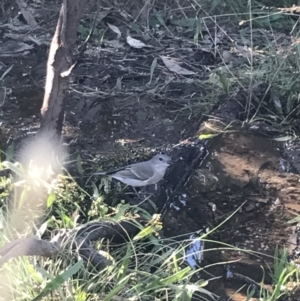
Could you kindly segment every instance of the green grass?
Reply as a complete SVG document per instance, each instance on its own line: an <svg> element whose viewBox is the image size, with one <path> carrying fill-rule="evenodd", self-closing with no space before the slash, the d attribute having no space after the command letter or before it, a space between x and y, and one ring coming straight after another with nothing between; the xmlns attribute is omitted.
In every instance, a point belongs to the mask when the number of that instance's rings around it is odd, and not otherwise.
<svg viewBox="0 0 300 301"><path fill-rule="evenodd" d="M149 221L149 225L142 227L140 233L134 238L118 246L111 245L108 241L101 241L96 244L97 249L111 257L112 265L97 273L75 256L60 256L56 258L48 259L34 257L15 259L6 264L0 271L0 300L77 300L155 300L191 300L193 296L201 296L205 299L214 297L213 292L209 292L206 287L209 281L195 278L202 273L204 267L193 270L185 263L185 245L178 243L169 244L158 238L158 233L162 226L157 216L152 217L137 208L121 203L115 206L109 206L99 188L94 185L92 195L69 177L61 175L50 178L41 176L45 172L32 165L27 171L20 164L6 161L1 163L3 167L11 169L15 174L9 178L0 178L1 196L1 222L4 226L0 236L1 246L14 239L28 235L42 236L45 232L49 235L60 228L73 229L78 225L78 212L84 216L84 221L112 219L118 222L125 218L142 217ZM247 92L258 83L266 83L272 97L262 97L253 115L246 121L253 122L261 120L280 129L295 127L295 131L299 130L296 123L299 113L299 97L300 83L299 79L300 55L299 42L296 38L299 32L298 21L288 13L279 13L276 9L262 10L263 5L274 5L274 1L245 2L213 0L207 1L207 8L202 10L193 1L189 2L189 16L181 8L173 11L183 13L179 16L174 13L171 24L182 29L173 36L174 41L181 40L198 49L204 47L203 42L215 41L215 34L226 30L226 24L234 25L224 39L220 38L220 48L213 45L209 52L215 59L215 66L205 66L209 72L207 79L198 81L191 78L183 84L187 85L194 84L203 92L195 101L181 101L174 113L198 116L210 112L213 106L228 97L235 97L238 88ZM286 250L280 255L277 249L274 255L274 266L269 268L273 281L271 290L261 289L260 296L262 301L276 301L289 292L288 288L290 283L299 287L298 269L288 261ZM152 29L156 26L170 34L166 24L168 17L167 12L151 11L148 21ZM155 83L155 70L158 60L155 56L149 69L149 85ZM84 183L84 174L83 163L78 156L76 163L80 183ZM137 22L133 24L128 21L132 29L141 35L147 31L145 27ZM79 31L83 39L87 35L89 27L80 26ZM107 31L95 31L95 36L102 41ZM294 4L289 1L277 1L276 5L284 7ZM186 62L192 70L197 70L198 66L189 61L187 55ZM10 71L10 66L1 74L0 83ZM91 207L86 210L86 199L94 200ZM231 61L227 61L224 50L231 56ZM11 148L7 160L13 157ZM230 250L238 250L232 246L226 246ZM208 37L204 36L204 28L208 33ZM253 100L249 97L247 105ZM223 125L226 131L228 125ZM108 183L101 183L106 187Z"/></svg>
<svg viewBox="0 0 300 301"><path fill-rule="evenodd" d="M14 259L4 265L0 272L0 277L5 280L0 283L1 295L0 300L99 300L152 300L156 298L160 300L190 300L196 296L205 300L213 300L216 296L205 288L210 280L204 280L200 277L206 267L199 267L194 270L186 264L186 247L193 241L183 243L166 241L159 238L158 233L163 226L158 215L152 218L146 213L128 205L122 205L112 208L100 202L100 211L97 220L104 220L108 217L120 222L125 217L131 217L144 214L149 220L148 225L140 228L140 233L128 241L116 246L107 241L100 241L95 244L95 248L110 258L112 264L102 271L96 272L76 255L65 254L49 259L34 257ZM46 224L42 224L39 228L33 228L33 234L40 236L46 231L52 231L63 228L73 228L77 225L67 213L68 203L61 204L69 198L76 199L77 193L70 194L71 189L74 193L76 185L71 179L63 183L70 188L61 185L59 181L52 181L50 185L44 180L27 178L34 173L24 171L21 165L2 162L2 166L9 166L24 179L16 181L12 178L6 180L10 189L5 195L5 199L14 196L14 211L20 211L25 214L24 210L37 187L46 189L48 197L48 209L45 205ZM273 280L273 290L261 289L261 300L268 301L278 300L289 291L285 288L293 281L299 284L298 269L288 262L286 250L281 254L276 250L274 262L274 266L269 269ZM7 218L2 220L4 227L0 237L2 245L14 239L30 233L35 222L28 223L25 231L17 232L15 227L11 225L11 218L6 214ZM251 252L255 255L253 251L239 249L225 244L223 249L228 251ZM201 236L202 241L206 240L217 228ZM223 265L227 262L216 262L215 265ZM20 181L24 193L20 194ZM17 188L18 194L10 193ZM95 220L95 215L91 215L90 220ZM108 210L104 214L103 207ZM59 214L59 210L63 210L63 214ZM17 204L17 199L23 200ZM84 192L78 187L78 191ZM59 175L58 178L65 179ZM206 252L211 250L205 250L204 257Z"/></svg>
<svg viewBox="0 0 300 301"><path fill-rule="evenodd" d="M1 284L1 291L5 293L2 297L7 300L84 300L88 295L90 300L114 300L117 296L123 300L152 300L155 295L163 300L191 300L192 295L199 293L205 296L214 296L204 288L206 282L200 280L195 282L190 280L199 270L193 270L184 264L184 247L180 245L176 247L166 245L157 238L157 232L162 228L158 217L154 216L145 228L141 227L140 233L128 242L118 246L110 246L109 242L98 242L99 251L109 254L113 264L100 272L95 273L89 266L83 265L79 258L64 255L53 259L33 258L27 258L15 259L5 264L0 274L7 280ZM48 183L34 167L35 174L31 171L26 172L20 164L12 164L8 162L2 162L3 166L9 167L23 178L16 181L12 178L5 180L15 187L6 193L6 200L13 196L13 206L9 211L12 216L25 216L27 212L33 219L29 222L24 219L18 227L23 231L16 231L15 222L10 216L3 222L4 230L1 235L2 246L13 239L27 235L33 230L33 234L40 236L46 231L52 231L63 228L74 228L75 224L71 217L67 215L68 209L68 203L62 203L70 198L74 201L78 194L74 193L76 185L71 181L65 181L63 187L59 180L60 176ZM106 207L110 217L117 221L121 221L126 217L144 213L133 207L124 204L113 208L109 208L100 201L100 208L97 220L104 220L107 216L102 209ZM41 195L46 196L48 207L44 205L44 211L38 211L32 214L33 209L28 206L33 197ZM47 217L45 223L35 230L31 226L38 225L40 218L37 213L44 214L42 221ZM155 268L155 272L150 271Z"/></svg>
<svg viewBox="0 0 300 301"><path fill-rule="evenodd" d="M284 249L280 253L278 248L276 248L274 258L274 265L271 269L271 276L273 280L272 290L268 290L262 288L260 293L261 297L261 300L266 301L272 301L281 300L281 297L291 295L292 290L298 287L300 283L299 280L299 268L288 260L288 250Z"/></svg>
<svg viewBox="0 0 300 301"><path fill-rule="evenodd" d="M128 241L116 246L107 241L100 241L95 244L95 248L110 258L112 264L102 271L95 272L89 265L84 264L78 256L66 253L51 259L35 257L14 259L4 265L0 272L0 278L7 280L0 283L1 295L0 300L94 300L152 300L156 298L160 300L192 300L192 297L197 297L203 300L211 300L215 298L214 294L206 289L209 280L198 279L206 267L199 267L194 270L186 264L186 248L190 242L181 243L174 241L170 243L170 238L166 242L157 235L162 227L159 216L151 217L137 208L126 205L120 205L112 209L102 203L100 204L106 208L110 218L120 222L124 217L131 217L143 214L149 221L147 226L143 227L137 235ZM23 180L7 179L9 186L17 184L10 192L17 187L19 194L20 181L24 190L22 202L13 204L15 211L21 210L23 215L28 199L32 199L33 193L37 187L45 189L48 193L48 201L50 206L45 210L47 218L46 223L32 231L34 235L41 236L46 231L52 231L63 228L73 228L77 226L67 214L67 203L62 204L59 200L63 201L70 197L75 200L74 194L70 194L70 190L74 191L76 184L69 179L64 185L71 185L68 189L64 186L58 185L59 181L52 181L51 185L44 180L32 179L27 176L34 173L24 171L21 165L2 162L2 166L10 166L18 174L22 176ZM277 300L287 292L284 287L294 278L298 282L298 270L288 262L286 251L281 256L276 249L274 267L270 269L273 281L273 291L261 290L261 300L270 301ZM30 232L34 223L27 224L26 231L16 232L16 228L11 225L11 220L8 215L3 221L4 229L1 233L1 245ZM250 250L243 250L225 244L223 249L228 251L253 252ZM204 242L216 228L201 236ZM100 210L100 215L96 220L103 220L108 217ZM217 262L216 265L223 265L227 262ZM8 192L5 196L17 196ZM57 213L64 208L64 214ZM54 223L52 215L56 216ZM95 215L90 218L95 220ZM17 202L18 197L13 200ZM205 250L204 257L206 252L211 250Z"/></svg>

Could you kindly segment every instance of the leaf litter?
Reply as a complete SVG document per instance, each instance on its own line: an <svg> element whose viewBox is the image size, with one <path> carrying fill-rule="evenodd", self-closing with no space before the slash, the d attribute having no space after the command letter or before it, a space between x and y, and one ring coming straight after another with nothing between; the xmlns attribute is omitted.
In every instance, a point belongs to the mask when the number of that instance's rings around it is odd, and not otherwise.
<svg viewBox="0 0 300 301"><path fill-rule="evenodd" d="M116 152L121 156L128 157L128 152L115 141L120 141L126 137L130 137L130 144L138 148L134 141L146 141L148 145L172 143L185 138L195 132L199 123L199 116L210 113L213 106L223 103L226 95L234 98L236 91L232 89L232 70L239 69L244 72L243 66L249 66L249 58L253 58L256 64L263 62L275 40L279 51L286 51L292 38L283 34L278 40L272 31L226 28L223 35L219 34L221 28L225 28L221 21L216 22L211 18L203 17L200 21L202 26L198 28L199 18L187 18L174 14L170 22L166 22L167 16L158 11L149 16L157 21L154 29L132 22L135 18L122 9L107 12L103 20L99 20L98 29L86 52L76 67L72 76L71 93L72 103L67 103L67 108L71 113L66 118L66 131L73 139L71 145L78 146L76 140L85 142L81 145L82 156L85 160L96 154L112 151ZM39 60L46 60L45 50L39 49L51 36L57 18L47 19L46 7L42 7L45 11L39 10L39 15L33 15L40 25L46 25L45 20L51 20L51 29L47 32L36 29L30 32L40 43L31 42L25 39L30 29L23 30L24 24L9 24L1 25L9 31L3 42L15 41L29 44L28 53L16 51L18 47L14 45L13 50L20 60L29 64L29 54L33 54L32 43L40 55ZM33 119L22 119L23 124L12 125L9 120L4 119L10 116L3 116L5 127L11 128L10 135L17 132L27 131L34 123ZM279 98L273 101L273 105L282 111L293 112L292 104L297 101L294 97L285 101L279 94ZM13 67L3 80L3 85L7 87L13 86L19 70ZM33 75L36 82L42 90L45 69L38 70ZM124 23L136 28L134 37L126 36L127 27ZM37 107L34 114L38 114L41 96L37 102ZM24 80L22 90L28 89L28 83ZM14 58L7 66L16 66ZM105 31L104 38L99 38L101 31ZM280 20L281 16L270 19L273 21ZM36 94L36 88L34 88L31 95ZM35 69L35 64L27 68ZM251 47L251 43L259 48ZM219 73L220 67L224 73ZM230 61L231 67L227 67ZM17 92L13 91L15 97Z"/></svg>

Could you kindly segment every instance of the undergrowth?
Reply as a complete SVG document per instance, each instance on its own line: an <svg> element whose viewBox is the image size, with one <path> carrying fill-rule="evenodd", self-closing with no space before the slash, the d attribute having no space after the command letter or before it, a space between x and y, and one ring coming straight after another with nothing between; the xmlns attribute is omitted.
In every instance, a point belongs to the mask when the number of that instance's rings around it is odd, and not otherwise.
<svg viewBox="0 0 300 301"><path fill-rule="evenodd" d="M122 205L112 208L103 203L97 220L113 219L118 222L122 221L125 217L143 214L149 220L148 225L142 227L139 233L127 242L112 246L109 241L98 241L95 247L102 253L109 257L112 264L101 271L96 272L79 257L69 254L61 254L55 258L25 257L7 262L1 270L2 279L0 300L141 300L197 300L214 300L218 297L204 287L214 278L204 280L201 276L207 267L198 265L190 266L187 259L187 249L194 244L195 238L188 240L165 240L159 237L159 232L163 226L159 221L159 215L153 218L137 208L126 205ZM40 239L48 231L53 232L62 228L74 228L77 220L68 215L67 204L61 205L59 200L70 199L70 188L74 192L77 185L68 177L69 188L59 185L57 178L46 182L42 174L35 178L32 172L24 170L21 164L4 161L2 165L18 174L20 179L2 177L2 217L1 244L4 245L13 239L33 235ZM286 251L281 256L276 249L274 264L274 270L268 269L272 274L274 290L265 290L262 285L260 293L261 300L277 300L289 291L284 288L293 279L298 281L298 270L288 262ZM41 195L42 189L48 197L43 211L32 211L30 200ZM224 244L219 250L247 252L256 256L257 252L237 248L229 245ZM208 241L209 235L222 225L221 223L217 228L198 236L198 242L204 243ZM202 250L195 250L193 254L196 258L205 257L206 252L212 252L215 248ZM30 215L31 220L23 219L16 222L14 218L26 217ZM215 265L225 265L229 262L219 262ZM233 217L234 213L222 223ZM78 191L85 193L79 186ZM221 242L213 242L221 245ZM60 209L63 213L59 214Z"/></svg>
<svg viewBox="0 0 300 301"><path fill-rule="evenodd" d="M265 83L270 94L263 98L247 121L252 122L261 120L278 128L293 127L296 131L300 129L297 120L299 113L299 61L300 51L298 38L299 30L297 12L280 11L276 8L264 8L263 3L248 1L246 6L237 2L211 1L207 6L191 0L188 7L181 6L179 0L178 7L168 10L148 10L146 26L139 23L139 19L128 18L127 26L136 33L136 37L144 38L148 30L153 30L153 36L159 40L154 31L162 31L164 35L170 34L169 23L173 26L171 34L174 43L181 40L190 47L210 54L213 59L211 63L203 66L208 75L205 79L183 78L184 85L195 84L201 92L194 98L194 94L176 99L176 106L171 113L195 116L205 113L209 113L213 106L221 103L224 98L234 97L238 88L249 92L256 84ZM160 226L156 222L155 227L142 227L138 236L119 246L113 246L107 241L99 242L98 249L107 253L112 260L112 265L97 274L79 258L69 257L60 257L48 259L34 257L15 259L5 264L1 271L1 300L189 300L197 297L205 300L216 297L213 292L208 291L206 287L209 281L201 279L204 267L191 268L186 261L186 248L192 241L166 243L159 235ZM2 162L2 166L13 171L13 176L0 178L1 196L1 245L30 234L40 238L62 228L75 228L79 222L78 218L81 213L86 221L111 218L119 222L125 217L142 216L150 221L152 217L134 207L122 203L116 206L108 206L104 197L95 186L92 196L68 176L58 176L49 181L43 178L35 166L27 171L19 163ZM288 287L291 282L299 284L298 269L288 261L286 250L281 255L276 249L274 265L268 272L272 273L273 282L271 291L260 285L260 298L264 301L278 300L289 292ZM163 64L158 65L159 52L148 67L150 80L148 84L155 96L164 100L167 90L160 95L157 91L163 87L159 84L159 77L152 83L155 76L155 70L162 68ZM180 58L190 70L199 71L199 66L186 55ZM78 173L82 178L84 174L81 163L77 161ZM244 109L250 108L252 101L250 94ZM282 1L282 6L291 6L289 2ZM7 68L0 80L12 69ZM81 27L79 34L84 35L85 28ZM93 200L92 205L86 203L86 199ZM228 246L232 250L238 250L234 246Z"/></svg>

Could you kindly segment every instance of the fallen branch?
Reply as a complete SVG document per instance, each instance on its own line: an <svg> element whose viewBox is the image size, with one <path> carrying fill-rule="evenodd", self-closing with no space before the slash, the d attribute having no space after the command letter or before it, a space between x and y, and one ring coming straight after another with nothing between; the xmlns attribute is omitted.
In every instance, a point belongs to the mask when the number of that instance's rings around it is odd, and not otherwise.
<svg viewBox="0 0 300 301"><path fill-rule="evenodd" d="M98 251L93 248L91 243L104 238L119 242L128 240L128 238L138 233L139 230L135 224L131 221L124 221L119 223L108 221L107 221L89 223L76 229L68 230L64 229L60 230L58 234L49 241L37 239L33 237L20 239L10 242L0 249L0 267L11 259L22 256L40 256L50 258L54 257L63 252L78 253L86 262L91 264L93 268L99 271L103 269L111 263L107 258L101 255Z"/></svg>

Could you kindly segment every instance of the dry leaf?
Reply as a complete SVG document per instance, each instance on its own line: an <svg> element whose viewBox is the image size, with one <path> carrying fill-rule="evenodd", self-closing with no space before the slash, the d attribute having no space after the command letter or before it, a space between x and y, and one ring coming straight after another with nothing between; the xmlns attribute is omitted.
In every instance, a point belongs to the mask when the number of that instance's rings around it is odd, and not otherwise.
<svg viewBox="0 0 300 301"><path fill-rule="evenodd" d="M114 88L118 91L121 91L122 89L122 84L121 86L122 82L122 78L124 77L118 77L117 80L116 84Z"/></svg>
<svg viewBox="0 0 300 301"><path fill-rule="evenodd" d="M153 46L149 46L145 44L139 40L135 39L130 36L127 36L126 40L129 45L134 48L140 49L146 47L151 47Z"/></svg>
<svg viewBox="0 0 300 301"><path fill-rule="evenodd" d="M114 32L117 34L117 39L120 39L121 35L121 33L119 29L114 25L107 23L108 27Z"/></svg>
<svg viewBox="0 0 300 301"><path fill-rule="evenodd" d="M160 56L164 63L167 68L171 71L181 75L195 75L196 73L192 71L186 70L188 69L183 68L176 63L170 58L164 56Z"/></svg>

